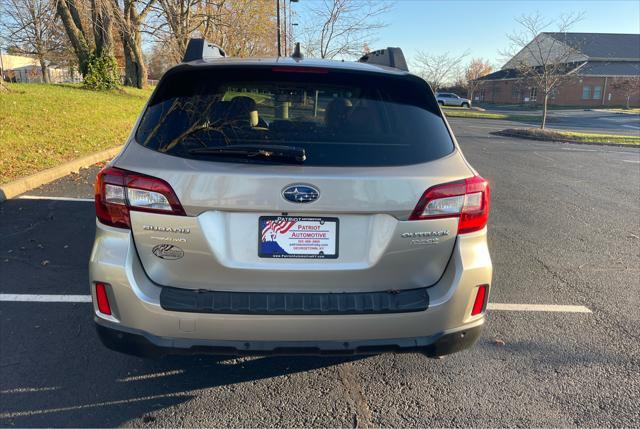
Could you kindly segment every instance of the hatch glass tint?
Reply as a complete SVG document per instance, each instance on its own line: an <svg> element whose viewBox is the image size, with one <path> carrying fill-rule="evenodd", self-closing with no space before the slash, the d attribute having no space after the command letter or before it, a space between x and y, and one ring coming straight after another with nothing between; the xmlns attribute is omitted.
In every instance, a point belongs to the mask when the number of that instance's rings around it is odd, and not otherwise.
<svg viewBox="0 0 640 429"><path fill-rule="evenodd" d="M136 134L136 141L145 147L167 154L187 158L220 162L287 164L319 166L383 166L416 164L440 158L452 152L455 147L437 107L435 99L427 84L416 77L328 70L324 73L284 72L261 67L241 68L211 68L178 70L169 73L161 82L146 110Z"/></svg>

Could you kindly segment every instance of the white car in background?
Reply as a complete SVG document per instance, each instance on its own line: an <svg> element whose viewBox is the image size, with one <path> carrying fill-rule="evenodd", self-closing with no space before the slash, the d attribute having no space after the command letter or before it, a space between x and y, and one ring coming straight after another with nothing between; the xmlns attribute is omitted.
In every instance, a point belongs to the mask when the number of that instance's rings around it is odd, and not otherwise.
<svg viewBox="0 0 640 429"><path fill-rule="evenodd" d="M468 98L463 98L454 93L436 93L436 98L438 103L442 106L453 106L471 108L471 102Z"/></svg>

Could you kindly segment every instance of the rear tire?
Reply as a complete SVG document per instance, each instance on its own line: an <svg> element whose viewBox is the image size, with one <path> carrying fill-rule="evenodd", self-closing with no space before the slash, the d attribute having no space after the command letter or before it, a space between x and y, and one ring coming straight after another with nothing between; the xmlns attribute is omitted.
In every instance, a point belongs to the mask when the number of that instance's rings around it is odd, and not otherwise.
<svg viewBox="0 0 640 429"><path fill-rule="evenodd" d="M466 102L463 102L461 106L461 107L466 108L470 108L470 104Z"/></svg>
<svg viewBox="0 0 640 429"><path fill-rule="evenodd" d="M445 103L442 101L438 101L438 104L442 107L444 107Z"/></svg>

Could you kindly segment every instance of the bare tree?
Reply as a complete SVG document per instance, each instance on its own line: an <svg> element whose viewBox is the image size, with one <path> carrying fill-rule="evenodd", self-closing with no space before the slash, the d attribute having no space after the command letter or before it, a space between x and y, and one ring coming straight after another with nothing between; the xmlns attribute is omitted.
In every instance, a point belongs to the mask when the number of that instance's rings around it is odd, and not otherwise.
<svg viewBox="0 0 640 429"><path fill-rule="evenodd" d="M153 45L153 47L145 53L145 63L147 67L149 79L158 80L172 64L172 60L168 57L167 50L165 50L161 44L158 43Z"/></svg>
<svg viewBox="0 0 640 429"><path fill-rule="evenodd" d="M147 74L142 46L142 26L143 22L154 6L155 0L147 0L146 2L138 0L114 0L114 16L122 41L124 56L125 73L124 76L124 85L142 88L146 82Z"/></svg>
<svg viewBox="0 0 640 429"><path fill-rule="evenodd" d="M91 19L93 34L95 42L95 55L99 57L105 55L113 55L114 50L113 25L113 18L114 14L112 5L106 0L90 0L91 8Z"/></svg>
<svg viewBox="0 0 640 429"><path fill-rule="evenodd" d="M0 0L0 9L3 11L0 18L0 29L6 38L21 53L35 56L39 63L41 71L43 82L49 83L50 79L47 67L47 60L52 52L62 50L64 45L57 30L55 22L55 4L53 0Z"/></svg>
<svg viewBox="0 0 640 429"><path fill-rule="evenodd" d="M481 58L473 58L464 70L464 81L465 79L469 99L473 101L474 94L481 83L478 79L489 74L493 71L493 67L488 60L484 60Z"/></svg>
<svg viewBox="0 0 640 429"><path fill-rule="evenodd" d="M461 66L462 62L468 53L457 56L452 55L448 53L438 54L429 54L423 51L418 51L415 58L414 64L417 69L417 73L430 84L433 90L436 91L448 83L455 81L461 75Z"/></svg>
<svg viewBox="0 0 640 429"><path fill-rule="evenodd" d="M78 60L79 69L81 74L85 75L87 71L87 66L92 50L91 40L85 28L87 20L83 20L83 11L80 7L82 3L75 0L57 0L57 13L61 20L73 49Z"/></svg>
<svg viewBox="0 0 640 429"><path fill-rule="evenodd" d="M189 39L202 21L196 17L196 6L200 5L202 0L159 0L160 7L159 16L159 23L153 32L156 36L162 40L170 56L175 63L179 62L186 49Z"/></svg>
<svg viewBox="0 0 640 429"><path fill-rule="evenodd" d="M79 69L82 75L86 75L89 62L92 56L113 56L114 47L113 32L113 11L110 1L104 0L57 0L57 13L61 20L64 28L78 60Z"/></svg>
<svg viewBox="0 0 640 429"><path fill-rule="evenodd" d="M365 46L367 46L374 40L376 31L386 26L382 18L393 7L393 3L371 0L323 0L309 7L309 19L303 26L302 31L306 54L310 56L330 59L341 56L357 56L362 55Z"/></svg>
<svg viewBox="0 0 640 429"><path fill-rule="evenodd" d="M518 70L523 79L541 93L543 101L543 112L540 128L545 129L548 109L548 100L553 91L572 76L569 72L573 70L581 57L578 46L563 42L563 34L583 18L583 13L574 13L562 16L556 20L548 20L536 13L531 15L525 15L515 20L520 26L520 31L507 36L511 43L511 53L515 53L512 58L504 67ZM552 28L556 30L552 35L544 32Z"/></svg>
<svg viewBox="0 0 640 429"><path fill-rule="evenodd" d="M630 107L630 99L634 92L640 91L640 76L626 76L624 77L617 77L612 80L611 87L615 90L621 93L625 96L626 100L626 108L629 109Z"/></svg>
<svg viewBox="0 0 640 429"><path fill-rule="evenodd" d="M273 34L276 24L274 2L270 0L227 0L223 2L219 1L220 7L216 8L212 15L213 19L206 21L207 25L201 25L200 32L207 38L219 44L224 48L228 55L239 57L244 57L262 55L276 55L276 50L273 41Z"/></svg>
<svg viewBox="0 0 640 429"><path fill-rule="evenodd" d="M229 55L242 57L260 55L271 55L275 53L275 48L273 35L275 28L275 3L271 0L158 0L159 7L154 11L145 31L149 33L157 42L155 49L160 49L163 56L169 57L173 63L179 62L185 51L189 39L197 35L220 45Z"/></svg>

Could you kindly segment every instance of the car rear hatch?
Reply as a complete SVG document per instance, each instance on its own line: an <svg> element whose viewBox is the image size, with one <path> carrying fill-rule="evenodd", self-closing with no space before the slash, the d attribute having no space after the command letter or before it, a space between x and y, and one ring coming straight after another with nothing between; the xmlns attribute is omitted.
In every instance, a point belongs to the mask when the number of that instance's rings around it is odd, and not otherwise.
<svg viewBox="0 0 640 429"><path fill-rule="evenodd" d="M424 82L410 75L359 74L326 70L308 72L261 70L260 78L246 70L187 69L164 78L144 115L134 139L112 166L124 172L125 198L131 206L150 199L135 190L145 189L166 195L167 210L131 208L128 220L138 254L148 276L158 285L205 291L302 293L370 292L408 290L433 285L441 276L453 251L460 217L446 215L423 217L420 204L427 189L474 176L459 151L455 148L432 94ZM255 147L272 152L268 155L257 152ZM218 152L232 147L234 152ZM238 121L226 129L229 121Z"/></svg>

